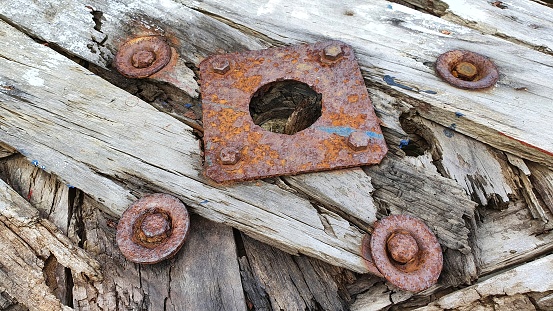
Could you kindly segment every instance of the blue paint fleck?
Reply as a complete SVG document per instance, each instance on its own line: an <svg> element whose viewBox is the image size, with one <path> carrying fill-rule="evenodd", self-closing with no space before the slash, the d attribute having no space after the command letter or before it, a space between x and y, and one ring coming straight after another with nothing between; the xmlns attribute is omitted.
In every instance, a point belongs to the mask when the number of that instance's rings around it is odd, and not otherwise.
<svg viewBox="0 0 553 311"><path fill-rule="evenodd" d="M428 94L437 94L437 92L432 90L424 90L420 91Z"/></svg>
<svg viewBox="0 0 553 311"><path fill-rule="evenodd" d="M388 4L387 7L387 9L393 9L392 5L390 4Z"/></svg>
<svg viewBox="0 0 553 311"><path fill-rule="evenodd" d="M432 90L420 90L410 87L409 86L398 83L394 80L396 78L394 77L389 75L385 75L383 78L383 79L388 85L395 86L399 87L403 89L418 92L422 92L430 94L437 94L437 92Z"/></svg>
<svg viewBox="0 0 553 311"><path fill-rule="evenodd" d="M414 89L408 86L395 82L395 77L393 77L389 75L385 75L383 78L383 79L388 85L400 87L401 88L407 90L415 91Z"/></svg>
<svg viewBox="0 0 553 311"><path fill-rule="evenodd" d="M67 187L71 189L76 188L70 184L67 184Z"/></svg>
<svg viewBox="0 0 553 311"><path fill-rule="evenodd" d="M401 140L400 141L399 147L400 149L407 146L408 146L408 145L410 141L410 139L403 139Z"/></svg>
<svg viewBox="0 0 553 311"><path fill-rule="evenodd" d="M455 116L459 118L464 116L464 114L460 112L455 112Z"/></svg>
<svg viewBox="0 0 553 311"><path fill-rule="evenodd" d="M317 127L316 129L332 134L336 134L340 136L346 137L350 135L352 133L358 131L349 127L330 127L320 126L322 127ZM364 133L370 138L378 139L382 139L384 138L382 134L370 131L365 131Z"/></svg>
<svg viewBox="0 0 553 311"><path fill-rule="evenodd" d="M452 138L455 134L456 124L454 123L452 123L449 127L443 130L445 136L449 138Z"/></svg>
<svg viewBox="0 0 553 311"><path fill-rule="evenodd" d="M39 164L38 160L32 160L31 164L35 165L33 166L38 166Z"/></svg>
<svg viewBox="0 0 553 311"><path fill-rule="evenodd" d="M199 203L201 204L205 204L210 202L208 200L204 200Z"/></svg>
<svg viewBox="0 0 553 311"><path fill-rule="evenodd" d="M190 108L194 106L194 105L190 103L187 103L185 104L184 105L185 108Z"/></svg>
<svg viewBox="0 0 553 311"><path fill-rule="evenodd" d="M39 167L43 170L44 170L47 168L43 165Z"/></svg>

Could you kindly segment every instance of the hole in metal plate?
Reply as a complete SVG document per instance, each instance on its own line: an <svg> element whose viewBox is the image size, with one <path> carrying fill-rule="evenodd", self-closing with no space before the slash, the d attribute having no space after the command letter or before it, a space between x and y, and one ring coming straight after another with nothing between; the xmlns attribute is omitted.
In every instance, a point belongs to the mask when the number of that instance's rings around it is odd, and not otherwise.
<svg viewBox="0 0 553 311"><path fill-rule="evenodd" d="M307 128L316 122L321 115L322 111L321 100L322 95L316 92L306 84L301 82L291 80L268 83L260 87L254 94L250 103L249 110L254 123L271 132L292 135Z"/></svg>

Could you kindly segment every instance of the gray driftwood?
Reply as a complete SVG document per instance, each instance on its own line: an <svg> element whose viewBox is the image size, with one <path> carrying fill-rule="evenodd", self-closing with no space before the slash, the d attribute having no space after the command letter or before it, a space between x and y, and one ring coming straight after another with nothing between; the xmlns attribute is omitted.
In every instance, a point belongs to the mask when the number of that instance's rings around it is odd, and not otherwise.
<svg viewBox="0 0 553 311"><path fill-rule="evenodd" d="M279 309L375 310L427 305L428 310L471 308L552 308L551 280L542 280L542 287L526 282L524 275L549 271L549 256L481 282L477 278L529 261L552 250L553 162L549 118L553 76L550 41L551 11L530 2L494 4L488 2L466 3L451 1L417 4L442 18L383 1L318 2L298 1L293 3L245 1L97 1L21 2L0 5L0 17L16 28L0 23L0 177L21 196L18 204L36 209L40 225L49 218L48 228L70 237L74 246L64 244L75 262L94 255L105 272L103 280L85 277L60 254L38 256L26 271L2 267L2 273L13 273L0 282L0 307L17 308L17 300L25 305L41 306L51 303L64 309L185 309ZM365 168L285 177L226 186L218 186L202 176L201 149L191 126L201 133L201 125L175 109L167 113L157 96L168 88L154 79L136 85L146 88L136 93L161 111L123 90L134 87L109 70L116 48L133 35L164 35L180 55L176 98L188 101L199 113L198 88L194 71L201 60L211 54L264 48L279 45L339 38L354 48L391 152L382 164ZM366 272L359 248L360 239L378 217L405 212L422 218L436 233L445 252L444 271L438 285L416 296L399 291L380 279L358 275L328 263L358 272ZM115 221L130 202L148 192L166 191L180 197L195 214L239 229L249 236L293 254L305 254L325 261L289 255L247 237L236 240L231 229L195 216L195 234L175 259L152 267L135 266L122 258L113 241ZM434 76L433 63L438 54L453 48L469 49L487 55L498 64L501 74L498 84L489 90L474 92L455 89ZM431 303L433 295L451 286L477 284L456 291ZM511 277L527 285L524 290L514 289L515 285L497 289L498 282ZM34 272L37 286L25 292L20 278ZM0 244L12 250L14 242L3 240ZM47 234L35 243L50 241ZM512 25L524 25L533 34ZM218 244L206 251L207 243ZM45 292L43 302L35 298Z"/></svg>

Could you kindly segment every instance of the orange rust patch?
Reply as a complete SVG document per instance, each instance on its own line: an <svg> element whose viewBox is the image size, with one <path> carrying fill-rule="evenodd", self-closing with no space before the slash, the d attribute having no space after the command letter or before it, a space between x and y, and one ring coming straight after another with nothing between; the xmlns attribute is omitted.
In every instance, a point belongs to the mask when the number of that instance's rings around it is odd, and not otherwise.
<svg viewBox="0 0 553 311"><path fill-rule="evenodd" d="M348 95L348 102L351 103L357 102L359 100L359 96L355 94L356 95Z"/></svg>

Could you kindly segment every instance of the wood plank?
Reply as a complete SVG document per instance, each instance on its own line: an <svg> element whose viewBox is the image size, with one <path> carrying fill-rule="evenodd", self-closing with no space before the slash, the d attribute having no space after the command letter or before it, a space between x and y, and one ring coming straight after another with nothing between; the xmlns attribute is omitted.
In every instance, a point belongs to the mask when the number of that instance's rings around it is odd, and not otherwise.
<svg viewBox="0 0 553 311"><path fill-rule="evenodd" d="M135 198L130 189L137 192L165 191L177 195L197 213L209 219L231 225L259 239L292 253L303 253L360 272L367 271L360 254L362 232L337 215L332 213L324 215L333 230L324 225L317 210L306 200L265 182L242 183L226 187L213 184L201 175L202 168L199 145L190 128L94 75L49 49L30 40L9 26L2 24L1 63L5 69L0 76L1 86L0 99L3 103L0 119L0 140L14 147L30 161L37 160L40 167L44 166L45 171L58 175L64 182L80 189L103 204L106 212L118 216ZM57 92L63 84L67 84L63 95ZM106 128L109 132L97 131ZM141 188L147 183L148 189Z"/></svg>
<svg viewBox="0 0 553 311"><path fill-rule="evenodd" d="M0 243L3 253L0 257L0 287L8 291L10 295L26 306L31 310L72 310L72 308L62 304L58 298L51 293L47 281L48 276L46 262L51 258L76 274L80 274L92 281L100 281L102 276L98 262L91 257L84 251L75 245L48 220L40 219L37 211L4 182L0 179Z"/></svg>
<svg viewBox="0 0 553 311"><path fill-rule="evenodd" d="M530 175L531 181L544 204L548 207L549 211L553 213L553 171L551 168L536 164L537 163L527 163L530 170Z"/></svg>
<svg viewBox="0 0 553 311"><path fill-rule="evenodd" d="M551 114L553 108L548 104L553 93L548 82L553 78L553 58L548 55L487 35L402 6L384 1L373 1L369 4L354 0L340 3L330 2L319 2L315 8L310 1L297 1L281 8L271 2L239 1L220 3L216 1L183 1L186 6L214 15L229 24L245 27L279 42L288 44L313 41L331 37L352 45L367 80L376 85L405 96L421 115L447 127L455 123L455 130L500 149L537 162L553 165L553 144L549 138L552 130L542 116ZM489 56L499 67L501 78L496 86L488 90L476 92L457 89L440 80L434 72L433 64L440 53L457 48L461 48ZM450 35L442 34L442 30L450 31ZM455 116L460 113L464 116L460 120ZM395 77L394 84L389 77Z"/></svg>
<svg viewBox="0 0 553 311"><path fill-rule="evenodd" d="M446 20L475 29L483 33L493 35L522 45L526 45L541 52L551 54L553 50L553 11L534 1L504 1L497 3L485 1L464 1L444 0L438 1L404 0L403 1L423 10L427 10Z"/></svg>
<svg viewBox="0 0 553 311"><path fill-rule="evenodd" d="M246 266L243 270L250 269L257 288L262 288L269 301L270 309L275 310L347 310L345 300L338 295L338 286L330 272L340 274L340 269L303 256L292 256L243 235L244 247L248 260L242 259L241 263ZM260 299L252 299L252 306L257 310L268 303L261 302L261 306L255 305ZM251 295L255 297L260 295Z"/></svg>
<svg viewBox="0 0 553 311"><path fill-rule="evenodd" d="M544 292L553 290L553 280L549 277L553 271L553 254L548 256L538 259L489 278L474 285L465 288L444 296L425 307L415 309L419 311L457 310L461 308L466 307L475 302L482 301L488 298L497 298L535 292Z"/></svg>
<svg viewBox="0 0 553 311"><path fill-rule="evenodd" d="M170 296L168 301L160 301L159 307L166 305L168 310L231 310L242 311L246 309L246 305L237 258L236 247L232 227L217 224L200 217L191 217L191 234L182 250L177 257L174 265L170 270ZM152 281L159 272L159 269L153 269L147 274L143 268L141 276L146 280ZM152 310L157 308L152 306Z"/></svg>
<svg viewBox="0 0 553 311"><path fill-rule="evenodd" d="M336 212L349 221L357 225L361 228L365 228L373 224L377 219L377 210L371 194L374 190L371 182L371 178L360 168L353 168L355 169L340 170L330 174L326 172L305 174L283 177L286 182L294 188L306 194L311 198L319 202L332 211Z"/></svg>
<svg viewBox="0 0 553 311"><path fill-rule="evenodd" d="M492 208L504 208L514 195L517 188L515 184L515 174L508 163L507 159L500 153L482 143L451 130L451 129L416 116L409 119L420 127L420 131L424 132L427 140L432 147L429 151L433 156L433 161L443 175L456 181L474 201L483 206L488 206Z"/></svg>
<svg viewBox="0 0 553 311"><path fill-rule="evenodd" d="M73 216L73 203L76 201L72 197L76 191L59 182L55 176L47 173L39 167L32 164L22 156L18 154L5 159L0 159L0 178L12 187L17 193L28 201L32 206L38 210L40 217L50 220L59 229L66 235L69 233L70 220ZM47 284L52 292L63 304L68 305L72 304L72 296L70 291L71 283L71 274L64 266L58 263L55 257L51 256L44 262L44 267L45 275L48 275Z"/></svg>

